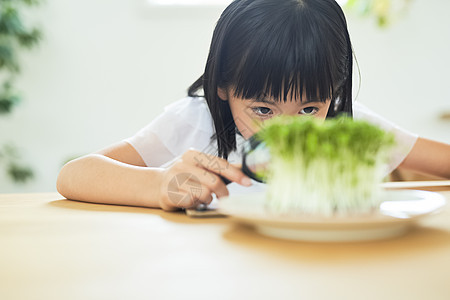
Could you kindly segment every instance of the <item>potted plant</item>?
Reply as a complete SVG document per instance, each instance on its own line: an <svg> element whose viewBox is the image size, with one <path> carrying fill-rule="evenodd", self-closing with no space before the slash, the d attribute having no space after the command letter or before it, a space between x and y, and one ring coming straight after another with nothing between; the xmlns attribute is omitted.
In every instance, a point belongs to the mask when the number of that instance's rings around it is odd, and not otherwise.
<svg viewBox="0 0 450 300"><path fill-rule="evenodd" d="M41 32L38 28L25 24L22 14L23 10L39 4L42 0L0 0L0 117L11 113L15 106L20 102L21 98L19 93L15 87L15 81L21 69L18 54L23 50L28 50L36 47L41 39ZM23 163L18 150L16 146L0 141L0 161L1 169L6 171L8 176L15 182L23 183L29 180L33 177L33 171L28 165Z"/></svg>

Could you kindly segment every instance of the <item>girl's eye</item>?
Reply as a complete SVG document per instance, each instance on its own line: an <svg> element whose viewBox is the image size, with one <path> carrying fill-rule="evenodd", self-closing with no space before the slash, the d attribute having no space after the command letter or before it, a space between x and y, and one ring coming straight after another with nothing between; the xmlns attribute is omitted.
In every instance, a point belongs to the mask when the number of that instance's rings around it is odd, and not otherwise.
<svg viewBox="0 0 450 300"><path fill-rule="evenodd" d="M306 107L301 110L301 114L309 115L313 115L317 113L319 109L316 107Z"/></svg>
<svg viewBox="0 0 450 300"><path fill-rule="evenodd" d="M253 107L252 109L257 115L262 116L267 116L272 114L273 113L271 109L267 107Z"/></svg>

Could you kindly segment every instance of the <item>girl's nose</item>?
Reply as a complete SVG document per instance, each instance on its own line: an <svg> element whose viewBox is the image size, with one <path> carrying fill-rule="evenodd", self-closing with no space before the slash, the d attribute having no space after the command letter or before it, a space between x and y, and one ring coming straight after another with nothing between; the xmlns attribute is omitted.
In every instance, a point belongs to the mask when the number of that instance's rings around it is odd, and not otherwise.
<svg viewBox="0 0 450 300"><path fill-rule="evenodd" d="M299 114L300 112L298 107L294 107L296 108L285 108L280 110L282 115L289 115L294 116Z"/></svg>
<svg viewBox="0 0 450 300"><path fill-rule="evenodd" d="M297 115L299 114L301 110L298 103L294 101L288 101L284 103L280 103L278 106L280 113L280 114L285 115L293 115L291 116Z"/></svg>

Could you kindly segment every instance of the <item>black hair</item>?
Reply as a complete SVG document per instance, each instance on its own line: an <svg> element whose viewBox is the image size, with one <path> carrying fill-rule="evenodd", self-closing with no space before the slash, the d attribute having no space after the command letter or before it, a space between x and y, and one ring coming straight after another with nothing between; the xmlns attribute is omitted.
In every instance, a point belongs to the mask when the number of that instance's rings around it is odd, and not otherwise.
<svg viewBox="0 0 450 300"><path fill-rule="evenodd" d="M352 83L353 53L344 13L339 5L333 0L234 0L221 14L214 31L204 74L188 88L188 96L198 96L197 92L202 88L214 122L218 149L218 156L226 159L231 151L236 150L236 127L228 102L220 99L217 92L218 88L234 88L234 95L246 99L256 99L266 95L281 101L287 101L287 95L290 91L295 100L299 97L302 102L303 93L308 101L325 101L331 98L331 102L327 117L333 117L340 113L352 114Z"/></svg>

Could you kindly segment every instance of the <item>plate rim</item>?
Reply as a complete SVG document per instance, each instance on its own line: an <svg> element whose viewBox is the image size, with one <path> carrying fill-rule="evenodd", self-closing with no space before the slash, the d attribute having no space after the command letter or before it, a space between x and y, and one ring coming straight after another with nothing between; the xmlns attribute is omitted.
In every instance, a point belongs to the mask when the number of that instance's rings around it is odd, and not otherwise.
<svg viewBox="0 0 450 300"><path fill-rule="evenodd" d="M431 211L405 217L397 217L381 213L380 208L374 213L367 213L356 216L334 216L334 217L299 215L298 216L274 215L255 213L236 213L225 206L231 201L237 201L235 198L262 197L264 192L253 193L249 194L230 195L221 199L218 210L221 213L228 216L233 219L249 224L259 224L281 228L307 228L328 229L332 228L339 229L381 227L390 227L402 223L406 225L413 223L426 216L437 213L443 209L447 203L446 199L441 193L428 191L407 189L403 190L389 190L387 189L382 191L391 194L404 194L419 195L425 197L429 196L434 200L441 203ZM387 202L391 200L386 200L381 203ZM263 200L258 201L263 202Z"/></svg>

